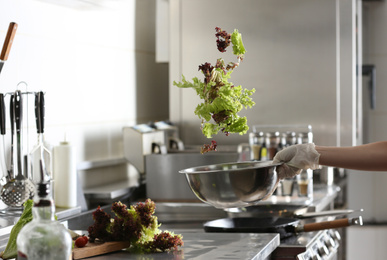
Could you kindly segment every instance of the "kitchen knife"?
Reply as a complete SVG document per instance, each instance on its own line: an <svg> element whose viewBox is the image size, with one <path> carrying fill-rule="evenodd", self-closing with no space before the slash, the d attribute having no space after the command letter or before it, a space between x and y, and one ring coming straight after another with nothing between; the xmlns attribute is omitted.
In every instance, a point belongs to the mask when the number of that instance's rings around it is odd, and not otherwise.
<svg viewBox="0 0 387 260"><path fill-rule="evenodd" d="M2 51L0 55L0 73L1 73L4 63L8 58L9 54L16 32L16 30L18 26L16 23L12 22L11 22L9 26L8 30L3 46Z"/></svg>

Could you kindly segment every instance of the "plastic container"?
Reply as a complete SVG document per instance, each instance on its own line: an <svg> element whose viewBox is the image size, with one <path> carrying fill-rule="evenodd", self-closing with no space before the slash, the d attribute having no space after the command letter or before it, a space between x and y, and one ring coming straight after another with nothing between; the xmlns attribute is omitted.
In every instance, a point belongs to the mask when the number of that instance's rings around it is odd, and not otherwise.
<svg viewBox="0 0 387 260"><path fill-rule="evenodd" d="M53 165L54 187L54 195L55 205L59 207L70 208L77 206L77 174L76 170L75 149L71 144L65 141L56 146L53 149Z"/></svg>

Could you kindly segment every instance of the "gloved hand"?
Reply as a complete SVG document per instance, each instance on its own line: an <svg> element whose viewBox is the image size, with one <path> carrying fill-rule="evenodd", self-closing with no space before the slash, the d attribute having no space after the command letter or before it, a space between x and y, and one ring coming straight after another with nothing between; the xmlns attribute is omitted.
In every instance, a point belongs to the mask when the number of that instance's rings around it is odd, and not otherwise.
<svg viewBox="0 0 387 260"><path fill-rule="evenodd" d="M314 170L319 168L319 160L320 154L316 151L314 143L308 143L304 144L293 145L282 150L277 153L273 159L273 163L277 163L284 162L281 166L277 167L277 174L280 179L289 178L293 177L301 172L302 169L310 169Z"/></svg>

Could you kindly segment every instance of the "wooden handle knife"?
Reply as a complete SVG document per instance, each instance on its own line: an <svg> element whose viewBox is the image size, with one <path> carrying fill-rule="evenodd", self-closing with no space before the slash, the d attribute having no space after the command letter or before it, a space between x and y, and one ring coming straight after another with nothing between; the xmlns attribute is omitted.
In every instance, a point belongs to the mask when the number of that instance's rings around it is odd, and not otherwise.
<svg viewBox="0 0 387 260"><path fill-rule="evenodd" d="M8 30L3 46L2 51L0 55L0 60L5 61L9 58L8 57L16 32L16 30L18 26L15 22L11 22L9 26Z"/></svg>

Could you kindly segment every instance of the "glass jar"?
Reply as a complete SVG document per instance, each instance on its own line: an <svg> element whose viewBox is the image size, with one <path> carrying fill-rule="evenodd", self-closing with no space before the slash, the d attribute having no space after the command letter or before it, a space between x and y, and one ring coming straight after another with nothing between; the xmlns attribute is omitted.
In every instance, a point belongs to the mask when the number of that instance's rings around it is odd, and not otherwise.
<svg viewBox="0 0 387 260"><path fill-rule="evenodd" d="M297 143L297 137L295 132L287 132L282 134L282 141L281 141L283 148L293 145Z"/></svg>
<svg viewBox="0 0 387 260"><path fill-rule="evenodd" d="M305 197L312 198L313 196L313 171L310 169L306 169L308 170L302 170L302 172L301 173L297 175L296 180L297 180L298 192L298 196L301 197Z"/></svg>
<svg viewBox="0 0 387 260"><path fill-rule="evenodd" d="M282 192L282 196L291 196L293 195L294 185L295 179L293 178L286 178L281 181L282 185L281 184Z"/></svg>
<svg viewBox="0 0 387 260"><path fill-rule="evenodd" d="M268 154L268 159L271 160L272 160L280 148L281 140L280 134L277 130L276 132L272 132L266 133L266 143Z"/></svg>
<svg viewBox="0 0 387 260"><path fill-rule="evenodd" d="M302 133L298 133L297 139L297 143L299 144L308 143L312 143L313 141L313 133L311 132L300 132Z"/></svg>
<svg viewBox="0 0 387 260"><path fill-rule="evenodd" d="M33 216L33 220L24 226L19 233L17 237L17 250L18 248L17 260L67 260L71 259L72 243L72 239L70 234L64 226L59 222L55 220L55 207L50 188L50 184L41 182L38 185L37 191L34 200L34 205L32 210Z"/></svg>
<svg viewBox="0 0 387 260"><path fill-rule="evenodd" d="M259 133L253 132L249 134L249 142L251 154L250 156L251 160L262 160L262 155L265 156L265 154L262 154L262 147L263 147L265 142L264 133L262 132L257 132Z"/></svg>

